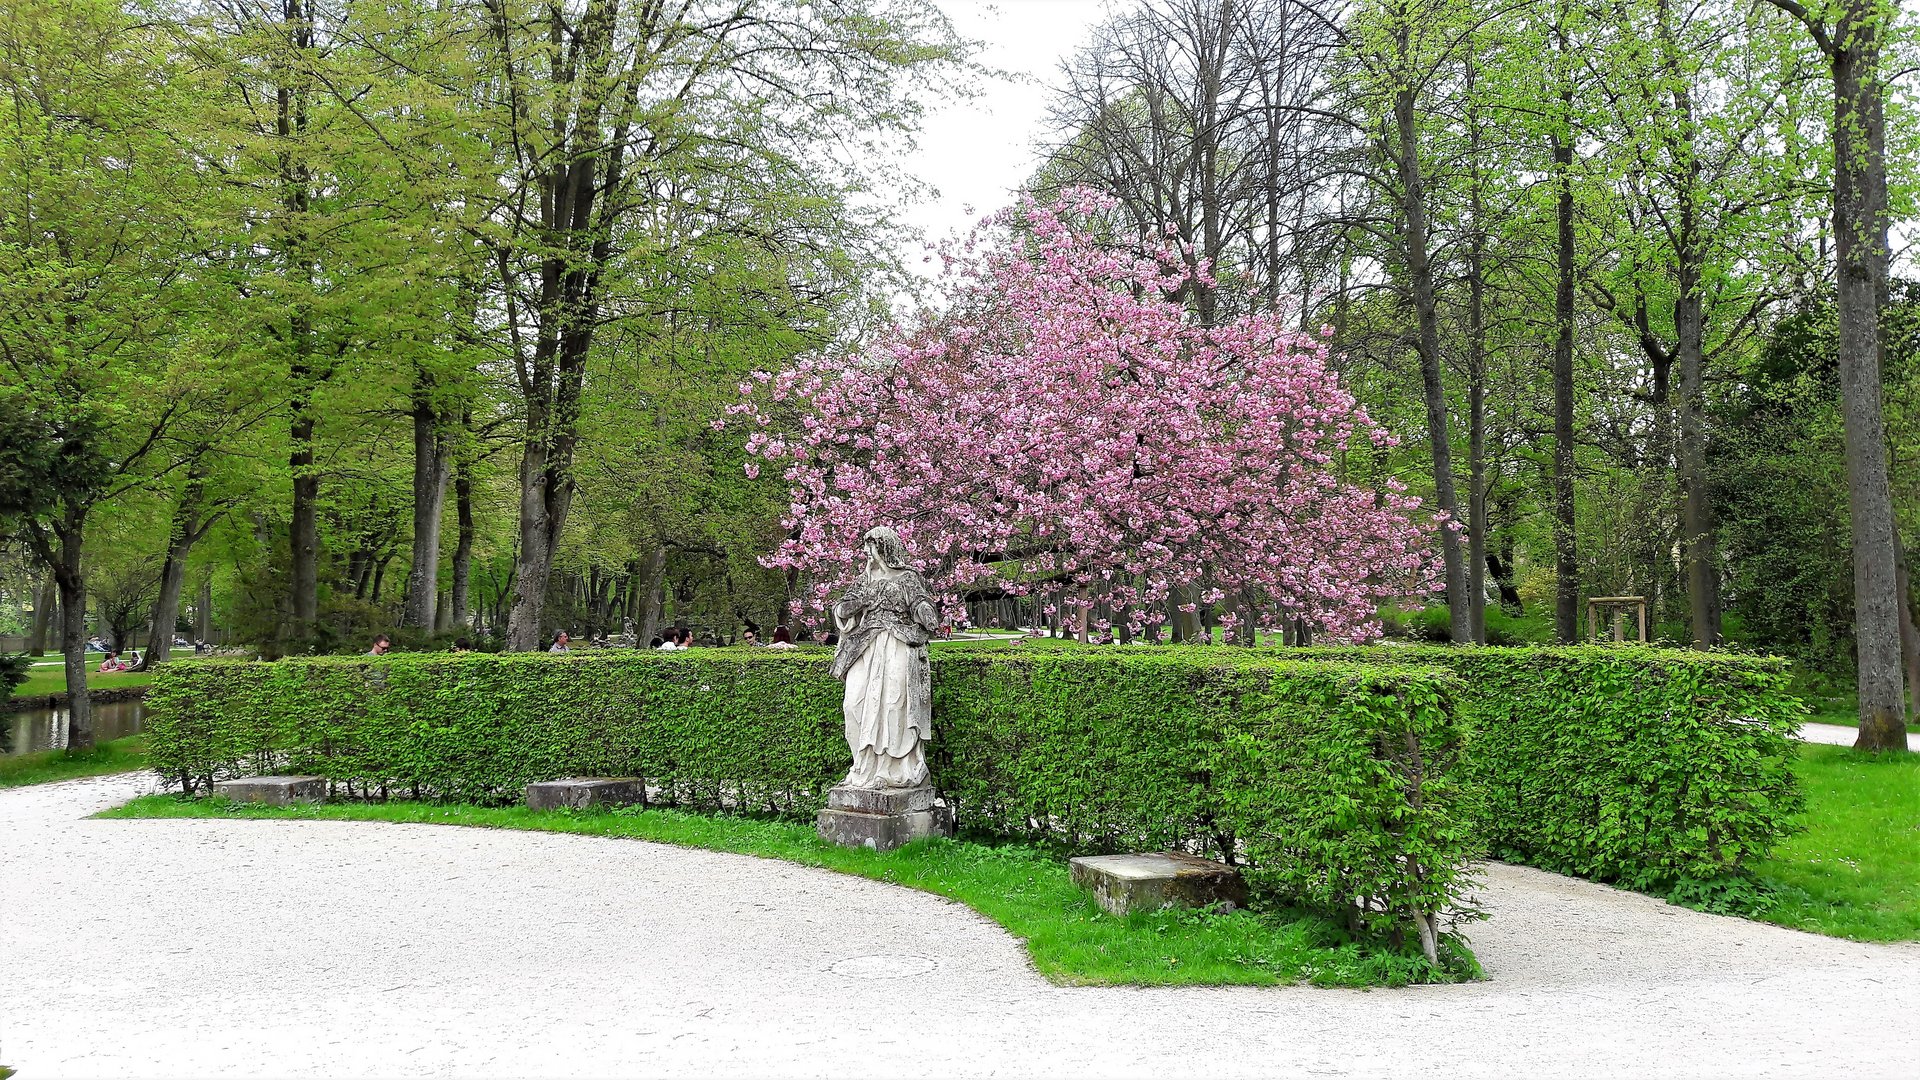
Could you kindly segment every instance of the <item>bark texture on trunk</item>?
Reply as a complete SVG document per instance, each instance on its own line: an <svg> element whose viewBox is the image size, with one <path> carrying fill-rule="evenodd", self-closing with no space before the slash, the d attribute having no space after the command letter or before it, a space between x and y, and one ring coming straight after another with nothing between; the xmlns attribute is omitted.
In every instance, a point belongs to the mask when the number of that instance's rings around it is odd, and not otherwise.
<svg viewBox="0 0 1920 1080"><path fill-rule="evenodd" d="M1835 235L1838 267L1839 369L1852 531L1860 721L1856 748L1879 751L1906 751L1900 623L1904 599L1898 593L1894 528L1884 430L1879 319L1887 263L1888 205L1880 31L1883 5L1874 0L1841 0L1831 57L1835 92Z"/></svg>
<svg viewBox="0 0 1920 1080"><path fill-rule="evenodd" d="M290 519L290 589L291 637L298 642L312 637L318 616L318 476L313 445L315 426L312 398L319 375L310 297L295 296L286 327L292 397L289 403L289 468L292 480ZM314 46L314 13L311 0L282 0L282 21L290 58L276 65L276 134L279 145L277 161L281 208L284 214L280 253L286 274L311 292L318 279L318 267L309 248L308 223L312 194L312 171L295 144L304 138L308 125L305 92L306 74L297 68Z"/></svg>
<svg viewBox="0 0 1920 1080"><path fill-rule="evenodd" d="M1471 231L1468 250L1468 285L1467 338L1469 488L1467 574L1469 631L1474 644L1486 644L1486 541L1488 524L1485 409L1486 372L1484 191L1478 164L1473 165L1470 177ZM1481 144L1479 116L1469 115L1470 161L1477 162ZM1468 89L1471 94L1473 69L1470 65Z"/></svg>
<svg viewBox="0 0 1920 1080"><path fill-rule="evenodd" d="M456 544L451 566L452 580L449 602L451 610L450 621L454 627L464 627L470 620L470 593L472 551L475 535L470 464L463 460L456 467L454 484L455 490L457 531Z"/></svg>
<svg viewBox="0 0 1920 1080"><path fill-rule="evenodd" d="M51 555L51 570L57 585L61 610L61 645L67 689L69 714L67 734L67 749L70 753L90 750L95 746L87 678L86 585L82 562L84 516L70 511L56 531L57 543L42 554Z"/></svg>
<svg viewBox="0 0 1920 1080"><path fill-rule="evenodd" d="M1574 209L1571 180L1572 150L1571 140L1557 135L1551 140L1557 192L1555 341L1552 366L1554 400L1553 505L1552 529L1556 558L1555 630L1559 642L1574 643L1579 635L1579 573L1575 534L1574 474L1575 470L1573 357L1574 335L1574 242L1573 227ZM1571 113L1571 91L1563 93L1563 103Z"/></svg>
<svg viewBox="0 0 1920 1080"><path fill-rule="evenodd" d="M1419 157L1419 139L1413 90L1404 89L1395 94L1395 163L1400 183L1401 209L1404 221L1403 246L1417 322L1417 341L1433 463L1436 507L1448 520L1439 531L1448 597L1451 641L1462 643L1472 641L1468 580L1460 538L1461 528L1465 523L1459 509L1452 467L1447 405L1437 322L1437 301L1428 245L1424 178Z"/></svg>
<svg viewBox="0 0 1920 1080"><path fill-rule="evenodd" d="M50 627L58 607L58 588L54 575L48 572L37 591L27 650L30 656L40 657L45 655Z"/></svg>
<svg viewBox="0 0 1920 1080"><path fill-rule="evenodd" d="M149 624L147 646L137 670L146 670L169 659L184 581L187 561L193 547L211 527L213 518L204 514L204 487L198 469L192 473L171 520L168 545L163 564L159 590Z"/></svg>
<svg viewBox="0 0 1920 1080"><path fill-rule="evenodd" d="M414 434L413 491L413 541L401 625L431 631L436 629L441 522L453 458L444 436L444 421L431 399L431 384L417 385L412 417Z"/></svg>

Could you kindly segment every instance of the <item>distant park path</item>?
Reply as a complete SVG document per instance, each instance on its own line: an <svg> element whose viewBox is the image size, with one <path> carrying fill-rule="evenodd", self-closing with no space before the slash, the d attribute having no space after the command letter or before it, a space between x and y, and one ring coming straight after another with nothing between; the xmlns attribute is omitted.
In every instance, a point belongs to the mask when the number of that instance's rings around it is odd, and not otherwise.
<svg viewBox="0 0 1920 1080"><path fill-rule="evenodd" d="M1801 725L1800 737L1808 742L1852 747L1858 736L1858 729L1854 727L1827 724L1810 723ZM1920 752L1920 733L1910 733L1907 736L1909 748Z"/></svg>
<svg viewBox="0 0 1920 1080"><path fill-rule="evenodd" d="M84 819L145 789L150 780L122 776L0 791L0 1060L31 1080L59 1077L162 1076L966 1076L1845 1077L1920 1077L1920 1043L1910 1019L1920 995L1920 945L1864 945L1689 911L1644 897L1524 868L1489 866L1481 900L1494 917L1471 931L1490 982L1389 991L1066 988L1041 979L1005 932L967 909L928 895L789 864L617 839L373 823Z"/></svg>

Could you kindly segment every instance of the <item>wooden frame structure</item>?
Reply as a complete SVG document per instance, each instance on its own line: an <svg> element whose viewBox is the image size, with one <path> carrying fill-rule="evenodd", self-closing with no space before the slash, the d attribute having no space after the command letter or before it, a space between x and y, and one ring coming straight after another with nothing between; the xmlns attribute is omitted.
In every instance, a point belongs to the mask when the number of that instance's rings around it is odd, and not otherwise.
<svg viewBox="0 0 1920 1080"><path fill-rule="evenodd" d="M1622 596L1618 597L1590 597L1587 602L1589 640L1601 640L1600 613L1604 608L1610 616L1612 641L1621 642L1625 640L1625 620L1629 608L1633 608L1638 632L1638 641L1645 644L1648 640L1648 607L1647 598L1643 596Z"/></svg>

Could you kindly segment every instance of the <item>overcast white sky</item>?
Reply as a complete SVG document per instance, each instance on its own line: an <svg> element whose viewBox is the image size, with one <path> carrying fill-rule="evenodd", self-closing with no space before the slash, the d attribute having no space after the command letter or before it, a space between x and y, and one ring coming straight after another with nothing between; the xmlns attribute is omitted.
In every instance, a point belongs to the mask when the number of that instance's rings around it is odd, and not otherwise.
<svg viewBox="0 0 1920 1080"><path fill-rule="evenodd" d="M1011 202L1011 191L1029 177L1039 162L1033 146L1045 112L1046 86L1054 80L1059 61L1080 46L1106 7L1106 0L1000 0L992 3L969 0L935 0L949 14L962 37L984 43L980 64L1024 77L1018 81L989 80L976 99L928 114L917 150L904 159L908 171L938 189L938 197L914 203L904 215L905 222L922 230L930 241L965 232L978 217ZM918 247L905 260L910 267L920 265Z"/></svg>

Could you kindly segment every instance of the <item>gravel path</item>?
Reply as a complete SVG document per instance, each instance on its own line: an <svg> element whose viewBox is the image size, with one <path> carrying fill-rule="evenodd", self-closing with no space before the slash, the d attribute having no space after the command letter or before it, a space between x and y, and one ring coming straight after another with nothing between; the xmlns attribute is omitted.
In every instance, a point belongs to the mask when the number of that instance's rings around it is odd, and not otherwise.
<svg viewBox="0 0 1920 1080"><path fill-rule="evenodd" d="M1920 1042L1909 1019L1920 994L1920 946L1858 944L1686 911L1637 895L1522 868L1489 866L1481 898L1494 917L1473 930L1490 982L1389 991L1063 988L1034 975L1015 941L967 909L927 895L790 864L622 840L373 823L82 819L139 792L146 782L126 775L0 792L0 1059L31 1079L110 1076L824 1076L1007 1075L1539 1077L1543 1076L1907 1077L1920 1076Z"/></svg>
<svg viewBox="0 0 1920 1080"><path fill-rule="evenodd" d="M1816 723L1806 723L1801 725L1799 737L1808 742L1851 747L1855 744L1859 733L1856 727ZM1911 750L1920 751L1920 733L1909 732L1907 736L1908 745Z"/></svg>

